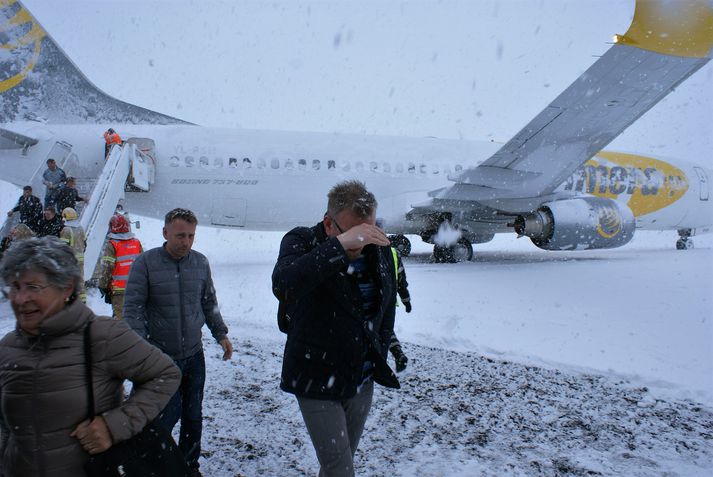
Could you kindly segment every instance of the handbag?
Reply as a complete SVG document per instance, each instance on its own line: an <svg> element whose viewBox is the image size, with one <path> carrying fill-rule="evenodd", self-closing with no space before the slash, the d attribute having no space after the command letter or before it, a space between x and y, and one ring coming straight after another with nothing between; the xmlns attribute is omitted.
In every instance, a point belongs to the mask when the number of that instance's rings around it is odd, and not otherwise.
<svg viewBox="0 0 713 477"><path fill-rule="evenodd" d="M176 444L171 434L160 421L158 417L146 425L142 431L127 440L113 445L107 450L101 453L90 456L84 467L87 477L181 477L189 475L189 469L182 453ZM93 381L91 369L92 363L90 329L92 319L84 329L84 349L88 396L88 416L91 421L95 416L95 403L93 389Z"/></svg>

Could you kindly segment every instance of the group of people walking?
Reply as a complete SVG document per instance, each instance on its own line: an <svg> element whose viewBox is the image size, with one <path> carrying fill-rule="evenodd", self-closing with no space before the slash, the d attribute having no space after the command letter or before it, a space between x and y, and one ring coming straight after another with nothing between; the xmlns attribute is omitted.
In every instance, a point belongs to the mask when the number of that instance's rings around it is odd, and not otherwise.
<svg viewBox="0 0 713 477"><path fill-rule="evenodd" d="M18 327L0 341L0 476L52 475L56 477L84 475L86 460L137 434L156 417L169 431L180 421L179 446L188 467L188 475L200 475L203 396L206 372L201 333L205 324L228 361L234 349L220 311L208 259L193 248L198 219L191 210L179 208L165 214L162 246L144 251L122 215L114 215L104 252L103 269L99 284L102 295L112 304L113 318L96 316L80 299L83 280L77 255L70 245L51 237L25 239L12 246L0 264L0 277L4 281L3 294L10 300ZM399 381L386 360L390 348L400 370L408 362L393 331L398 294L409 312L411 308L403 266L384 232L376 224L377 199L357 180L337 184L328 193L327 212L317 226L295 228L284 236L272 277L272 289L278 301L278 326L287 335L279 388L295 397L320 463L319 476L354 476L354 456L372 403L374 383L398 389ZM88 419L82 355L83 336L89 322L94 323L90 334L96 417ZM131 395L124 397L122 383L126 378L133 383Z"/></svg>

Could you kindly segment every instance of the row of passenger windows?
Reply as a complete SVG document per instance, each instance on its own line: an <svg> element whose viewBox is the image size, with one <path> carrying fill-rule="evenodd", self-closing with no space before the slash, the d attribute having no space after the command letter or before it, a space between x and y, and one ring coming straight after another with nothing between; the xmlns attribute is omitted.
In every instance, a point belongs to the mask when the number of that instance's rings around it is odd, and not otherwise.
<svg viewBox="0 0 713 477"><path fill-rule="evenodd" d="M190 156L179 157L174 155L170 159L170 167L199 167L205 169L225 168L226 162L228 167L245 170L253 168L262 169L268 168L275 170L309 170L318 171L323 169L330 170L340 170L346 172L353 170L358 171L370 170L371 172L425 174L430 173L435 174L457 172L463 171L463 165L455 164L452 171L449 164L422 164L397 162L393 164L386 162L379 163L375 161L364 162L360 161L348 161L322 160L316 159L309 161L305 159L299 159L295 160L291 158L282 159L274 158L268 161L264 159L253 160L247 157L240 159L232 157L225 161L219 157L211 159L205 156L197 158Z"/></svg>

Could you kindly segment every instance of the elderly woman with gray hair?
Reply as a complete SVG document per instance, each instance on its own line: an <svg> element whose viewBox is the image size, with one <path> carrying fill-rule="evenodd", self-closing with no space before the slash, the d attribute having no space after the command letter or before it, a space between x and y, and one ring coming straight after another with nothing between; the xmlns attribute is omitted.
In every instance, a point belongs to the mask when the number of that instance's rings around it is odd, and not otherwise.
<svg viewBox="0 0 713 477"><path fill-rule="evenodd" d="M0 263L0 277L4 280L3 294L9 298L17 323L16 330L7 334L0 342L0 476L38 476L85 476L83 467L90 455L100 453L140 432L165 406L179 384L180 372L171 359L134 333L124 322L97 316L78 299L80 272L73 250L55 237L32 238L13 244ZM88 392L84 350L84 331L90 321L93 389L97 417L88 421ZM123 383L125 379L133 381L133 392L127 400L123 396Z"/></svg>

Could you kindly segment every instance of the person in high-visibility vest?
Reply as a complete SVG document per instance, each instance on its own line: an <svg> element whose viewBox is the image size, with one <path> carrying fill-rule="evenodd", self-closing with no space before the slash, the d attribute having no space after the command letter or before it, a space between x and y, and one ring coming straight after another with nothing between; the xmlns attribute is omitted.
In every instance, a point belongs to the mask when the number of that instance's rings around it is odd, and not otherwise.
<svg viewBox="0 0 713 477"><path fill-rule="evenodd" d="M99 284L100 292L106 303L111 303L114 319L123 319L123 310L126 285L131 267L134 261L143 251L142 245L130 230L128 220L121 214L117 213L110 219L110 232L107 237L108 239L104 247L102 259L102 269Z"/></svg>
<svg viewBox="0 0 713 477"><path fill-rule="evenodd" d="M406 312L410 314L412 307L405 271L401 258L396 249L397 248L391 247L392 254L397 280L397 292L404 306ZM403 350L400 342L394 331L389 344L389 350L395 361L395 368L397 372L402 372L407 368L408 359Z"/></svg>
<svg viewBox="0 0 713 477"><path fill-rule="evenodd" d="M66 243L74 250L75 256L78 262L81 277L79 297L82 302L86 304L86 290L84 284L83 274L84 266L84 253L86 249L86 238L85 233L78 219L78 214L74 208L68 207L62 210L62 216L64 220L64 226L60 232L60 239Z"/></svg>
<svg viewBox="0 0 713 477"><path fill-rule="evenodd" d="M104 133L105 145L105 160L108 156L111 148L114 144L122 144L122 140L120 136L112 129L114 128L110 128Z"/></svg>

